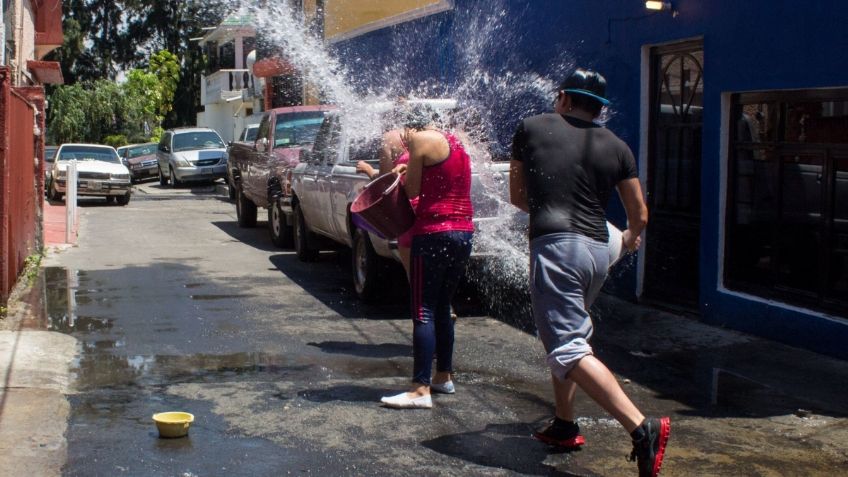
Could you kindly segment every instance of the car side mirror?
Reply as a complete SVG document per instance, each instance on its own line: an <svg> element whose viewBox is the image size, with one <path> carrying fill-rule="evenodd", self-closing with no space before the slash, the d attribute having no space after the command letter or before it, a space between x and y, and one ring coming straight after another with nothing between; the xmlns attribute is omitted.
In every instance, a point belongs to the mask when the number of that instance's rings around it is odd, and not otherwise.
<svg viewBox="0 0 848 477"><path fill-rule="evenodd" d="M162 146L161 150L164 152L170 152L170 148L167 146Z"/></svg>

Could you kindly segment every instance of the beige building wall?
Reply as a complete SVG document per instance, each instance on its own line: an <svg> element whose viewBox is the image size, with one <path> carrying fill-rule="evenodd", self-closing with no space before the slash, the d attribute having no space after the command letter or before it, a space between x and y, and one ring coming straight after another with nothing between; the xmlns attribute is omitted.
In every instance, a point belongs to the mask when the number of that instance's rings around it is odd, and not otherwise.
<svg viewBox="0 0 848 477"><path fill-rule="evenodd" d="M6 39L7 43L11 42L10 56L5 59L12 69L12 83L16 86L32 84L26 71L26 61L35 59L35 20L30 0L13 0L5 18L6 32Z"/></svg>
<svg viewBox="0 0 848 477"><path fill-rule="evenodd" d="M325 0L325 39L329 42L335 42L354 37L372 31L448 10L453 8L453 1L446 0ZM312 7L314 12L314 0L310 0Z"/></svg>

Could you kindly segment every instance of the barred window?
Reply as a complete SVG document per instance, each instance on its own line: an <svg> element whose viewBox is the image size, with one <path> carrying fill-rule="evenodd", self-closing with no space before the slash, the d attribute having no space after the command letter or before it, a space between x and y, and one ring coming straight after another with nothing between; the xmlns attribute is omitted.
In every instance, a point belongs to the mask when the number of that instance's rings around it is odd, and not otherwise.
<svg viewBox="0 0 848 477"><path fill-rule="evenodd" d="M848 89L830 89L736 94L732 97L729 180L724 278L726 287L777 300L848 317Z"/></svg>

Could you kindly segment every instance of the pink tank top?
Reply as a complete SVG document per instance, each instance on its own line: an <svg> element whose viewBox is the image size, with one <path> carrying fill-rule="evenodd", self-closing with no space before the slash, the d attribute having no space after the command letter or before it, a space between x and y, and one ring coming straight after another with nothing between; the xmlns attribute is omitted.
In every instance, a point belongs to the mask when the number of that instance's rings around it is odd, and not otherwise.
<svg viewBox="0 0 848 477"><path fill-rule="evenodd" d="M473 208L470 197L471 181L471 161L461 142L451 133L443 133L450 146L449 157L440 163L423 167L420 192L418 197L411 202L416 212L416 220L409 235L421 235L449 231L473 231ZM405 156L408 163L408 152L398 158L398 164Z"/></svg>

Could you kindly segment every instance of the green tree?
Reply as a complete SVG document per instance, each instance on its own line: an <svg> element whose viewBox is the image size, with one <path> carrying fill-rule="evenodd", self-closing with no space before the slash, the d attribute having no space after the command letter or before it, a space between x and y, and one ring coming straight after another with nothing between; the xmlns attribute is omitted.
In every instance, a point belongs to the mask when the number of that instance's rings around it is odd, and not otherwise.
<svg viewBox="0 0 848 477"><path fill-rule="evenodd" d="M124 104L125 109L124 114L126 121L123 128L123 132L130 142L144 142L152 129L159 125L161 121L161 117L158 113L161 96L157 78L152 74L140 69L134 69L127 75L127 81L123 84Z"/></svg>
<svg viewBox="0 0 848 477"><path fill-rule="evenodd" d="M200 104L200 82L206 63L201 51L191 39L206 34L204 28L218 25L230 7L228 2L220 0L65 0L63 6L64 45L50 53L49 59L60 62L66 85L82 82L94 82L101 79L115 79L119 73L147 66L147 55L152 51L167 50L171 55L150 58L151 62L163 60L156 68L158 77L165 77L173 91L164 111L160 112L167 127L194 124ZM180 74L174 75L173 65L178 68Z"/></svg>
<svg viewBox="0 0 848 477"><path fill-rule="evenodd" d="M110 135L120 134L127 121L126 106L125 99L121 85L109 80L101 79L92 83L86 107L90 121L87 140L93 142L101 142L105 136Z"/></svg>
<svg viewBox="0 0 848 477"><path fill-rule="evenodd" d="M85 106L89 94L81 84L58 86L50 96L48 114L48 143L59 144L66 142L75 142L83 140L87 126L88 120L86 116Z"/></svg>
<svg viewBox="0 0 848 477"><path fill-rule="evenodd" d="M48 118L49 141L57 143L66 142L91 142L113 144L121 144L127 142L143 142L161 135L163 117L171 110L179 79L180 68L175 55L163 50L153 55L147 69L138 68L131 70L122 84L104 79L57 87L51 96Z"/></svg>
<svg viewBox="0 0 848 477"><path fill-rule="evenodd" d="M164 116L173 109L173 101L179 84L180 74L180 67L177 56L166 50L162 50L151 56L149 64L148 71L158 79L159 84L160 102L158 112Z"/></svg>

